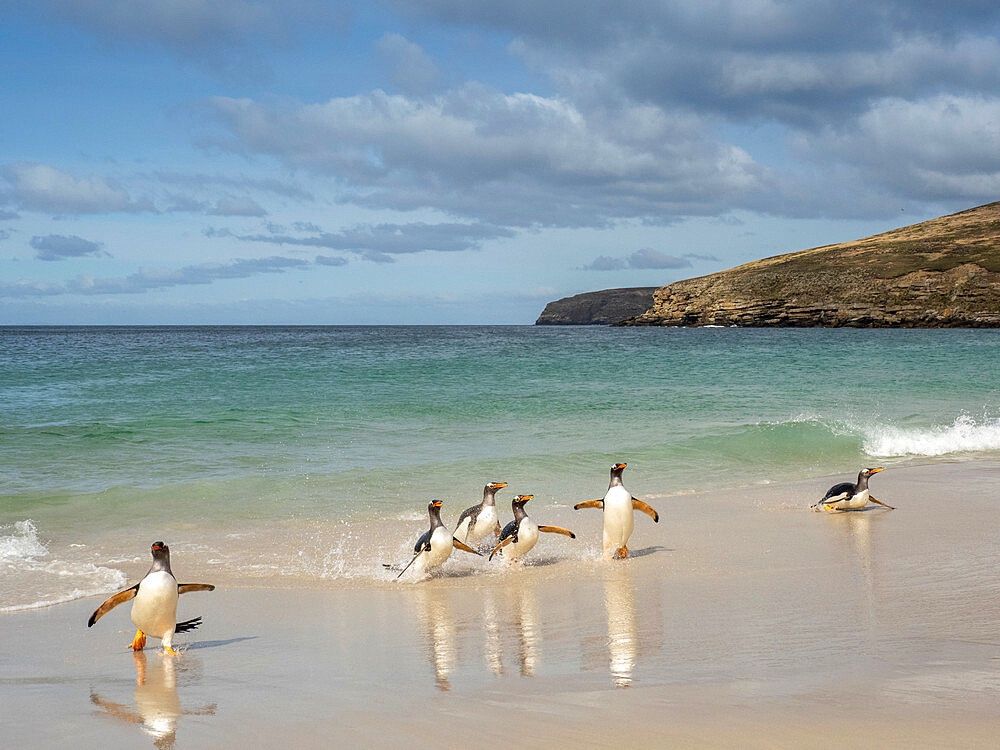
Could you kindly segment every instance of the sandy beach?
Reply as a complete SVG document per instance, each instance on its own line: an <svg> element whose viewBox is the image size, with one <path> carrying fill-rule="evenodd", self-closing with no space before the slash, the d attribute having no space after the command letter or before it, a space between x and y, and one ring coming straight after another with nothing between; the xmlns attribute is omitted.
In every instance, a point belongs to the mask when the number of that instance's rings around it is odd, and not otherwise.
<svg viewBox="0 0 1000 750"><path fill-rule="evenodd" d="M87 630L85 621L102 597L0 616L0 704L7 747L268 747L291 742L296 746L442 747L512 738L521 746L746 747L993 747L1000 727L1000 550L994 518L1000 463L979 461L897 469L879 475L874 494L899 508L832 514L809 513L805 503L837 478L656 499L662 523L639 517L630 561L607 564L596 558L599 512L550 511L549 521L571 526L594 551L593 559L565 560L546 553L566 538L544 537L524 568L483 572L459 564L422 583L294 587L286 581L222 584L217 591L183 596L178 617L204 616L204 627L179 639L180 656L163 656L156 641L137 657L126 648L133 634L126 605Z"/></svg>

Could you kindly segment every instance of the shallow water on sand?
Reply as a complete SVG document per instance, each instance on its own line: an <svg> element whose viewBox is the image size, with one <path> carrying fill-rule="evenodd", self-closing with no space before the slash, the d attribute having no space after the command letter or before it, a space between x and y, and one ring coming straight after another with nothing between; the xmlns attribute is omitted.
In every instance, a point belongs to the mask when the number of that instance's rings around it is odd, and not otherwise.
<svg viewBox="0 0 1000 750"><path fill-rule="evenodd" d="M142 566L152 540L162 537L197 570L224 568L228 575L381 582L381 563L403 561L425 522L427 501L441 497L447 524L479 499L485 481L507 481L498 503L508 519L510 496L532 492L534 514L565 526L571 503L603 495L611 462L627 460L626 486L651 502L711 489L855 472L859 467L1000 456L1000 332L479 327L206 327L202 328L0 328L0 560L1 610L62 601L118 586L127 565Z"/></svg>

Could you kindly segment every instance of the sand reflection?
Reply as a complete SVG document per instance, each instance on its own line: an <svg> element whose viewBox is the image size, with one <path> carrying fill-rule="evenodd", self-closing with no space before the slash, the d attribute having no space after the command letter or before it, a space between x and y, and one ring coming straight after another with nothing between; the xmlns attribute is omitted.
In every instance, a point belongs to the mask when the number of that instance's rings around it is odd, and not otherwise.
<svg viewBox="0 0 1000 750"><path fill-rule="evenodd" d="M638 653L638 634L635 598L635 584L630 566L617 564L614 569L607 572L604 582L604 602L607 616L609 668L614 684L618 687L630 687Z"/></svg>
<svg viewBox="0 0 1000 750"><path fill-rule="evenodd" d="M96 693L91 693L91 701L112 716L124 722L139 725L142 730L152 738L154 746L162 750L174 747L178 721L182 715L214 715L216 707L214 703L197 710L182 711L177 688L177 658L165 655L160 656L153 664L148 664L146 652L134 652L133 657L136 669L136 685L134 693L135 711L125 705L107 700ZM186 654L185 660L195 658Z"/></svg>
<svg viewBox="0 0 1000 750"><path fill-rule="evenodd" d="M508 654L513 650L510 641L515 638L519 674L526 677L534 676L540 663L541 653L541 636L536 585L526 576L514 586L505 585L483 589L482 619L484 640L483 653L488 668L495 676L505 674L505 640Z"/></svg>
<svg viewBox="0 0 1000 750"><path fill-rule="evenodd" d="M448 593L445 589L435 586L427 586L416 592L418 614L428 645L428 652L435 675L436 686L439 690L446 691L450 690L449 677L455 666L456 660L456 629L452 607Z"/></svg>

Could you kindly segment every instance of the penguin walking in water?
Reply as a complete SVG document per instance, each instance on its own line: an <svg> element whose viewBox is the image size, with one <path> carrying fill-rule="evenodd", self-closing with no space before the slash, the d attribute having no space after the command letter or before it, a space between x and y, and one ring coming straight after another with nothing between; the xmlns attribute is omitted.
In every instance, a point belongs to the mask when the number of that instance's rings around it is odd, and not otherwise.
<svg viewBox="0 0 1000 750"><path fill-rule="evenodd" d="M621 462L611 467L609 487L603 499L584 501L574 505L574 510L586 508L602 508L604 512L603 521L603 547L605 559L617 558L624 559L628 557L627 543L634 529L634 520L633 511L638 510L648 515L658 524L658 512L646 503L633 497L623 485L622 474L628 464Z"/></svg>
<svg viewBox="0 0 1000 750"><path fill-rule="evenodd" d="M490 482L484 486L482 502L463 511L459 518L454 534L455 538L460 540L467 544L478 542L492 532L495 536L499 537L501 530L496 509L495 495L498 490L507 487L507 483L499 482Z"/></svg>
<svg viewBox="0 0 1000 750"><path fill-rule="evenodd" d="M558 533L576 539L575 533L560 527L544 525L538 525L528 517L524 509L525 503L532 499L534 495L519 495L512 499L512 507L514 519L503 528L499 541L489 555L490 561L498 551L503 550L505 557L509 560L515 560L530 551L536 544L538 540L539 532Z"/></svg>
<svg viewBox="0 0 1000 750"><path fill-rule="evenodd" d="M440 510L443 504L441 500L434 500L428 506L428 511L430 522L430 528L417 541L414 547L414 556L398 575L397 579L401 577L409 567L419 560L418 567L425 573L443 563L450 556L452 549L457 548L479 556L478 552L454 537L443 523L440 516Z"/></svg>
<svg viewBox="0 0 1000 750"><path fill-rule="evenodd" d="M163 541L155 541L151 547L153 563L149 571L139 583L110 597L97 608L88 620L88 627L92 627L98 620L113 608L133 599L131 618L138 630L132 643L132 651L141 651L145 646L147 635L162 639L163 650L167 653L176 654L172 646L172 640L175 633L183 633L197 628L201 623L201 616L179 623L175 621L179 594L195 591L211 591L215 589L215 585L195 583L179 584L171 571L169 549Z"/></svg>
<svg viewBox="0 0 1000 750"><path fill-rule="evenodd" d="M868 481L872 475L884 471L882 467L875 468L863 468L859 473L857 483L844 482L830 488L822 500L810 507L817 511L846 510L855 510L864 507L869 501L881 505L890 509L894 508L870 495Z"/></svg>

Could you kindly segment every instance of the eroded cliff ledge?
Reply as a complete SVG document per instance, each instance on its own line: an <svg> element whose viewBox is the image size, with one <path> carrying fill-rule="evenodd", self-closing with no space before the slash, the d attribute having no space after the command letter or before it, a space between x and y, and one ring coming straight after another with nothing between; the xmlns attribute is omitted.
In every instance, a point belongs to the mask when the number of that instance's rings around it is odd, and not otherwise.
<svg viewBox="0 0 1000 750"><path fill-rule="evenodd" d="M652 307L655 287L644 287L640 288L622 288L583 293L548 303L534 325L605 325L617 323L629 317L638 315Z"/></svg>
<svg viewBox="0 0 1000 750"><path fill-rule="evenodd" d="M621 321L617 325L680 326L919 327L1000 327L1000 201L962 212L855 241L770 257L706 276L676 282L656 290L652 307L643 313Z"/></svg>

